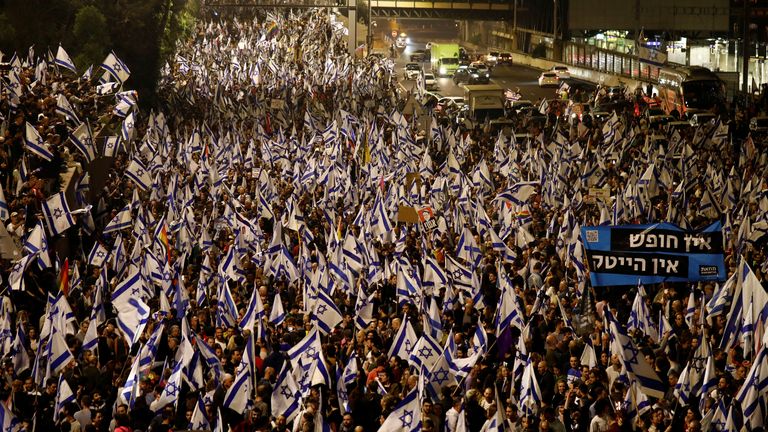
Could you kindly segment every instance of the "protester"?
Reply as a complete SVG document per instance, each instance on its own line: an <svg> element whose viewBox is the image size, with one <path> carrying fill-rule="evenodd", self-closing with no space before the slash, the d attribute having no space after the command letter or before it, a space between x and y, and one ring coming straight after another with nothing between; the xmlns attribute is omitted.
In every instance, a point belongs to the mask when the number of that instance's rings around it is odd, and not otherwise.
<svg viewBox="0 0 768 432"><path fill-rule="evenodd" d="M160 104L149 112L139 108L139 95L130 90L130 69L112 52L101 65L80 76L63 48L45 59L12 57L1 96L0 215L6 232L0 232L6 288L0 310L0 334L5 360L0 416L4 430L133 431L185 429L252 431L320 430L579 431L635 430L662 431L675 424L689 431L725 431L726 424L764 427L768 362L763 344L768 297L762 285L767 265L764 236L768 229L768 180L764 142L755 135L731 153L727 115L691 133L653 128L633 114L637 101L626 95L609 118L560 122L569 100L551 103L545 125L514 115L514 135L496 134L488 123L466 130L425 105L428 130L404 111L409 94L400 94L391 59L349 57L344 26L323 10L203 22L160 73ZM610 288L592 285L581 227L656 223L668 221L692 232L720 220L727 273L718 282L638 284L636 278ZM406 210L428 208L437 224L426 226L407 218ZM607 189L608 201L592 196L599 187Z"/></svg>

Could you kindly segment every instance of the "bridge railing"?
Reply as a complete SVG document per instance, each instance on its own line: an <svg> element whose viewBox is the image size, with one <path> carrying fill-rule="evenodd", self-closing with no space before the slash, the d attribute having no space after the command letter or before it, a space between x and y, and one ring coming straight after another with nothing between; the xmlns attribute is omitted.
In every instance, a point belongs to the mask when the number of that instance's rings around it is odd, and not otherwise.
<svg viewBox="0 0 768 432"><path fill-rule="evenodd" d="M205 7L236 7L241 8L264 7L282 7L286 8L307 7L343 7L347 6L347 0L204 0L202 4Z"/></svg>
<svg viewBox="0 0 768 432"><path fill-rule="evenodd" d="M454 1L430 1L408 0L371 0L371 7L377 8L414 9L439 9L462 10L488 10L511 11L513 7L509 0L476 0Z"/></svg>

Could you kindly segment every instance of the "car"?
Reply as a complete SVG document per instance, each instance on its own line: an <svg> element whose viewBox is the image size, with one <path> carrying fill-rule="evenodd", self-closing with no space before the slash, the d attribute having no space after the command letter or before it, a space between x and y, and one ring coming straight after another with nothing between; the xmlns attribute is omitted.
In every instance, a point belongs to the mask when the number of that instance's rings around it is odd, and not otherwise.
<svg viewBox="0 0 768 432"><path fill-rule="evenodd" d="M573 118L577 118L581 121L584 115L589 112L588 104L584 103L571 103L566 107L565 111L565 115Z"/></svg>
<svg viewBox="0 0 768 432"><path fill-rule="evenodd" d="M667 113L661 108L657 106L655 107L650 107L645 110L645 118L649 118L654 116L663 115Z"/></svg>
<svg viewBox="0 0 768 432"><path fill-rule="evenodd" d="M410 61L413 62L422 62L426 61L426 54L425 50L415 50L410 56Z"/></svg>
<svg viewBox="0 0 768 432"><path fill-rule="evenodd" d="M528 133L516 133L514 138L517 145L518 146L527 146L529 142L530 142L536 138L532 135Z"/></svg>
<svg viewBox="0 0 768 432"><path fill-rule="evenodd" d="M398 49L403 49L407 47L408 41L407 37L405 33L400 33L400 34L397 38L395 44Z"/></svg>
<svg viewBox="0 0 768 432"><path fill-rule="evenodd" d="M716 114L709 112L699 112L691 116L690 120L691 126L696 127L709 123L716 118Z"/></svg>
<svg viewBox="0 0 768 432"><path fill-rule="evenodd" d="M453 79L456 84L462 83L473 84L485 84L489 83L489 76L481 73L477 68L471 67L460 67L454 75Z"/></svg>
<svg viewBox="0 0 768 432"><path fill-rule="evenodd" d="M443 96L438 93L425 92L419 101L421 105L428 108L433 109L437 107L438 102Z"/></svg>
<svg viewBox="0 0 768 432"><path fill-rule="evenodd" d="M511 66L512 64L512 54L508 52L504 52L506 53L500 53L498 57L497 64L500 65L504 65Z"/></svg>
<svg viewBox="0 0 768 432"><path fill-rule="evenodd" d="M409 80L417 79L416 78L423 73L421 66L417 63L407 63L404 68L404 79Z"/></svg>
<svg viewBox="0 0 768 432"><path fill-rule="evenodd" d="M525 127L536 126L542 129L546 125L547 121L547 116L546 116L535 110L530 110L527 114L523 119L523 126Z"/></svg>
<svg viewBox="0 0 768 432"><path fill-rule="evenodd" d="M469 61L469 56L467 50L463 47L459 47L459 56L460 60L464 60Z"/></svg>
<svg viewBox="0 0 768 432"><path fill-rule="evenodd" d="M456 125L462 126L468 129L474 128L474 123L471 118L471 113L468 105L463 105L460 109L456 111L455 115L453 116L453 120Z"/></svg>
<svg viewBox="0 0 768 432"><path fill-rule="evenodd" d="M458 109L465 105L464 97L459 96L449 96L438 99L438 107L442 110L449 110L454 108Z"/></svg>
<svg viewBox="0 0 768 432"><path fill-rule="evenodd" d="M508 109L513 112L518 112L528 107L534 107L533 102L529 100L508 100L507 105Z"/></svg>
<svg viewBox="0 0 768 432"><path fill-rule="evenodd" d="M498 136L499 133L501 133L506 137L511 137L514 132L515 121L505 118L498 118L496 119L490 120L489 125L488 133L492 136Z"/></svg>
<svg viewBox="0 0 768 432"><path fill-rule="evenodd" d="M557 65L552 68L552 72L553 72L557 75L559 79L563 80L568 79L571 77L568 69L566 66L558 65Z"/></svg>
<svg viewBox="0 0 768 432"><path fill-rule="evenodd" d="M476 68L480 74L481 76L485 76L489 78L490 78L490 69L485 63L477 61L470 64L470 66Z"/></svg>
<svg viewBox="0 0 768 432"><path fill-rule="evenodd" d="M649 127L664 126L676 120L673 116L667 115L655 115L657 116L652 116L648 118Z"/></svg>
<svg viewBox="0 0 768 432"><path fill-rule="evenodd" d="M751 132L768 132L768 116L758 116L751 119L749 124L749 128Z"/></svg>
<svg viewBox="0 0 768 432"><path fill-rule="evenodd" d="M433 73L425 73L424 76L424 80L425 88L428 90L433 90L437 88L437 81Z"/></svg>
<svg viewBox="0 0 768 432"><path fill-rule="evenodd" d="M606 121L606 120L612 116L612 114L608 112L604 111L598 111L590 113L595 120L602 122Z"/></svg>
<svg viewBox="0 0 768 432"><path fill-rule="evenodd" d="M558 87L560 83L556 73L549 71L542 73L538 79L539 87Z"/></svg>
<svg viewBox="0 0 768 432"><path fill-rule="evenodd" d="M675 121L668 123L666 126L668 131L676 130L680 131L690 129L691 125L689 121Z"/></svg>
<svg viewBox="0 0 768 432"><path fill-rule="evenodd" d="M618 98L619 98L626 93L626 87L622 85L619 85L615 86L609 86L605 88L606 93L609 98L609 99L614 100Z"/></svg>
<svg viewBox="0 0 768 432"><path fill-rule="evenodd" d="M498 61L499 52L497 51L490 51L485 57L485 63L490 67L496 66Z"/></svg>

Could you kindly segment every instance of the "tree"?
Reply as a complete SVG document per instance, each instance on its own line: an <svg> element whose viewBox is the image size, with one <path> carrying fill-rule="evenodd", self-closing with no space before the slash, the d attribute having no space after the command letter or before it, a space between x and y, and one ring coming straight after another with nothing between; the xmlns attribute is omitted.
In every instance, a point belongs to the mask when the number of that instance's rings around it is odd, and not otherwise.
<svg viewBox="0 0 768 432"><path fill-rule="evenodd" d="M10 21L5 13L0 13L0 50L5 51L3 52L12 51L16 37L16 32L15 28ZM6 61L10 58L10 54L6 56Z"/></svg>
<svg viewBox="0 0 768 432"><path fill-rule="evenodd" d="M100 10L94 6L89 5L80 8L75 17L73 32L76 40L81 44L76 51L75 64L82 68L86 68L92 64L98 65L102 60L111 47L110 37L106 19Z"/></svg>

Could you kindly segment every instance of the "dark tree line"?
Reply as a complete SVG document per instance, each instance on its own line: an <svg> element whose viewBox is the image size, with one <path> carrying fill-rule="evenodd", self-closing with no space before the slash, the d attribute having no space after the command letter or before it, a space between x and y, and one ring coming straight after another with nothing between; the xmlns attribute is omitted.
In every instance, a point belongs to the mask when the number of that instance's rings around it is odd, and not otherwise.
<svg viewBox="0 0 768 432"><path fill-rule="evenodd" d="M81 74L93 63L94 71L111 49L128 65L132 73L128 86L141 92L143 105L153 104L159 70L173 52L176 41L187 36L192 30L199 8L199 0L0 0L0 50L5 54L2 61L8 61L15 51L20 57L26 58L29 46L34 46L35 56L44 56L49 49L54 55L59 43L67 50Z"/></svg>

